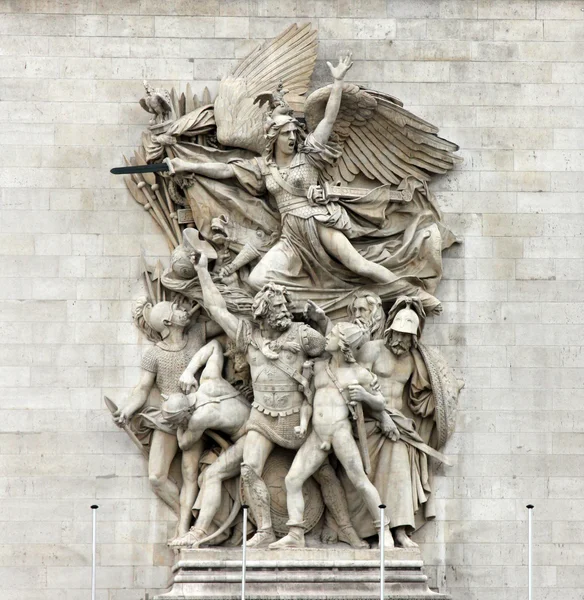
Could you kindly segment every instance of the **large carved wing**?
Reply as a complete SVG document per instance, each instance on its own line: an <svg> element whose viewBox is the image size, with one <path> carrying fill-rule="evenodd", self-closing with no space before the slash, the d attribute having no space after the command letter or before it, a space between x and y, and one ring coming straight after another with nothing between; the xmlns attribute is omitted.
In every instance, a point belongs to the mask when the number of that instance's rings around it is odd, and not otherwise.
<svg viewBox="0 0 584 600"><path fill-rule="evenodd" d="M265 146L263 126L263 119L268 107L264 102L261 106L253 101L261 93L274 91L281 81L288 92L285 98L292 107L301 110L316 60L316 31L308 24L301 26L294 24L273 40L267 41L255 50L228 76L221 81L214 109L217 126L217 137L220 143L226 146L244 148L261 154Z"/></svg>
<svg viewBox="0 0 584 600"><path fill-rule="evenodd" d="M353 84L345 83L339 112L334 128L335 139L342 145L342 155L336 165L328 168L328 173L333 179L350 183L360 173L373 180L377 180L383 184L397 184L411 175L421 181L429 181L433 175L449 171L461 159L453 154L459 149L457 145L437 136L438 128L404 109L401 101L385 93L369 90ZM332 86L328 85L313 92L306 100L304 109L307 126L310 132L314 130L323 117Z"/></svg>

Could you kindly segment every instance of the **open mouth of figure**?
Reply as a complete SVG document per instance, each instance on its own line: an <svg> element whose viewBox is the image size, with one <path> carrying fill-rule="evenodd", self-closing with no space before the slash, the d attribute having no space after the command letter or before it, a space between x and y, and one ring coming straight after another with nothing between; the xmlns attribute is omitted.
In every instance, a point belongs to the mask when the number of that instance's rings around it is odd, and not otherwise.
<svg viewBox="0 0 584 600"><path fill-rule="evenodd" d="M212 234L212 241L218 243L224 242L227 238L227 235L225 231L221 229L217 228L211 228Z"/></svg>

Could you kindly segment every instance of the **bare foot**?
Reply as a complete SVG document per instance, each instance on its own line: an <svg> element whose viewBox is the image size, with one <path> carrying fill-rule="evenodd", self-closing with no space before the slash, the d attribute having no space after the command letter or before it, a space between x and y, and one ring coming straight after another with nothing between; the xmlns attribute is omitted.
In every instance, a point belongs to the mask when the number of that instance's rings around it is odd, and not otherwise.
<svg viewBox="0 0 584 600"><path fill-rule="evenodd" d="M418 546L407 534L404 527L399 526L393 529L392 531L396 546L404 548L417 548Z"/></svg>
<svg viewBox="0 0 584 600"><path fill-rule="evenodd" d="M387 549L392 549L395 547L393 538L390 529L389 531L389 526L385 525L384 536L384 548Z"/></svg>
<svg viewBox="0 0 584 600"><path fill-rule="evenodd" d="M304 535L291 532L281 539L269 545L269 549L295 548L305 548L305 542Z"/></svg>

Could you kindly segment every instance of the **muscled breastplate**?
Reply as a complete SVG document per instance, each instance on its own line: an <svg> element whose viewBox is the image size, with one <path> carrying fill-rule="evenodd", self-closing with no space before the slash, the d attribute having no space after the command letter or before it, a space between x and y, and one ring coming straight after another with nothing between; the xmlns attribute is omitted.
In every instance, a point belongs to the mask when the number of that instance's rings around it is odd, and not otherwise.
<svg viewBox="0 0 584 600"><path fill-rule="evenodd" d="M306 219L315 215L324 215L328 214L326 207L309 203L307 196L309 186L318 184L318 170L306 160L305 154L299 153L294 158L290 166L286 168L278 168L274 163L270 163L266 176L266 187L275 200L279 211L281 215L289 214ZM295 191L293 192L284 188L274 175L275 168L280 176Z"/></svg>
<svg viewBox="0 0 584 600"><path fill-rule="evenodd" d="M248 353L254 397L253 407L272 416L282 416L299 412L304 398L302 386L288 373L292 372L300 372L307 355L302 351L294 352L284 349L279 352L277 361L266 357L256 343L249 346ZM279 341L301 342L297 329L297 324L293 324L289 331L283 334Z"/></svg>

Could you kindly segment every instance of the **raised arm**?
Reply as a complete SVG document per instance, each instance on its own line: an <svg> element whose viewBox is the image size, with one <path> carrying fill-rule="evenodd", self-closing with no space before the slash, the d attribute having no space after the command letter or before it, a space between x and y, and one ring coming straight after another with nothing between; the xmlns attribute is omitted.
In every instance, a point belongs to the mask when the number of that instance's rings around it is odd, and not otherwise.
<svg viewBox="0 0 584 600"><path fill-rule="evenodd" d="M225 301L212 279L208 271L208 260L206 255L201 252L196 255L194 265L199 278L203 294L203 303L213 319L219 324L230 338L235 340L239 325L239 319L228 311L227 306Z"/></svg>
<svg viewBox="0 0 584 600"><path fill-rule="evenodd" d="M313 134L317 141L323 144L327 143L332 132L339 110L341 102L343 82L345 75L352 66L351 53L349 52L346 57L339 60L339 64L335 67L328 61L327 64L333 77L334 81L330 95L327 104L324 117L318 125Z"/></svg>

